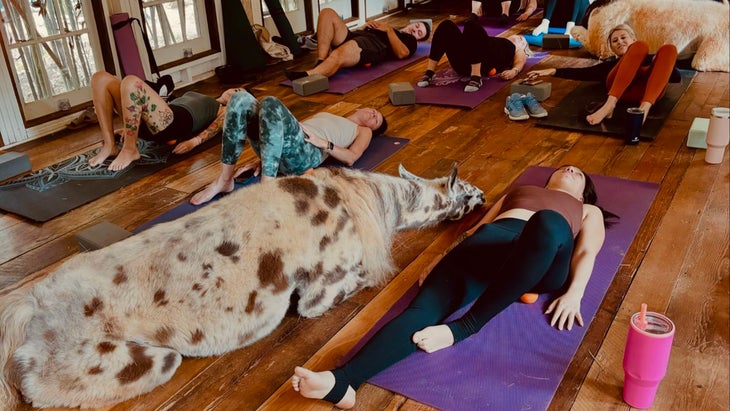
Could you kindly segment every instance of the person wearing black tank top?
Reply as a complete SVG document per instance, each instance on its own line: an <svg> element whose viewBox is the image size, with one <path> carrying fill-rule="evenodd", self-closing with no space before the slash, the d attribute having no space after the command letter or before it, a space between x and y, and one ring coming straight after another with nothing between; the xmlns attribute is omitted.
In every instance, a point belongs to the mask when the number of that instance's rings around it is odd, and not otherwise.
<svg viewBox="0 0 730 411"><path fill-rule="evenodd" d="M296 366L292 380L293 388L306 398L324 399L343 409L355 406L357 388L370 377L419 349L431 353L453 345L477 332L492 318L528 292L546 293L558 292L546 310L551 326L570 331L575 324L584 325L580 309L582 296L592 272L596 256L604 241L605 231L603 211L595 205L597 198L594 185L588 176L575 166L562 166L551 175L546 185L532 194L542 198L530 199L523 192L518 199L509 199L509 193L501 197L487 213L476 229L470 231L467 237L444 257L424 280L417 295L406 310L379 330L354 357L342 366L333 370L317 372ZM444 324L447 316L472 302L473 306L459 319ZM579 222L576 236L564 215ZM559 211L551 208L551 200L565 205L556 207ZM550 192L548 196L541 195L541 191Z"/></svg>
<svg viewBox="0 0 730 411"><path fill-rule="evenodd" d="M138 138L155 141L165 144L175 144L172 154L183 154L216 135L221 130L225 112L225 105L232 94L242 89L231 89L224 91L218 99L194 92L188 92L169 103L158 94L142 79L131 74L121 79L105 71L99 71L92 76L91 85L94 109L98 119L103 141L100 150L88 160L88 164L93 167L100 166L110 157L115 157L108 167L111 172L124 169L141 157L136 144ZM122 129L114 131L113 120L115 111L122 119ZM115 139L115 134L121 135L122 149L118 148Z"/></svg>

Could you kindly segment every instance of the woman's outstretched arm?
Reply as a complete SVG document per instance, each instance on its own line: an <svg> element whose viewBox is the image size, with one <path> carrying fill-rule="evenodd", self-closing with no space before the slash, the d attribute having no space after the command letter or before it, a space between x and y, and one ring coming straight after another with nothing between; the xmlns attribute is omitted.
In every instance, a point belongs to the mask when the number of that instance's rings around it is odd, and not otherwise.
<svg viewBox="0 0 730 411"><path fill-rule="evenodd" d="M580 311L580 303L594 267L595 259L603 244L605 237L605 232L603 216L599 208L592 205L584 205L585 212L580 232L572 255L568 289L563 295L555 299L549 306L544 314L552 314L550 324L561 330L565 327L570 331L575 321L582 327L584 323Z"/></svg>

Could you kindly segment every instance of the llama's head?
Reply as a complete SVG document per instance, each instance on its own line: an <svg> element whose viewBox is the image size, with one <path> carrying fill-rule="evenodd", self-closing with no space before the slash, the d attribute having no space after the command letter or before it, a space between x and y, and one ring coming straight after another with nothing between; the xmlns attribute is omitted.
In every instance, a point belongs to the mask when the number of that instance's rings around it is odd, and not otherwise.
<svg viewBox="0 0 730 411"><path fill-rule="evenodd" d="M445 219L457 220L463 217L464 215L485 204L485 198L482 190L475 186L457 177L457 164L455 163L449 176L444 177L432 180L427 180L417 176L408 171L401 165L399 165L399 173L402 178L409 180L424 182L433 185L447 197L448 201L443 204L445 208Z"/></svg>

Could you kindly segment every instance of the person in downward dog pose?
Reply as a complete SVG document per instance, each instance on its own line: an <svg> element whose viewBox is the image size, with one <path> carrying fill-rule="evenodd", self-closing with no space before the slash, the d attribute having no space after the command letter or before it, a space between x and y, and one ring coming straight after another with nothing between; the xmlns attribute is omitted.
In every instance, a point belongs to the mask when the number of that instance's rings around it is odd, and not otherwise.
<svg viewBox="0 0 730 411"><path fill-rule="evenodd" d="M354 407L356 399L356 389L369 378L419 349L431 353L453 345L477 332L489 321L525 293L542 293L560 291L560 295L549 305L545 313L551 315L550 324L561 330L583 325L580 307L583 294L592 272L596 256L605 239L604 212L595 204L597 197L593 183L585 173L573 166L562 166L552 174L544 187L526 185L514 187L498 200L482 220L483 224L445 256L426 278L417 295L406 310L376 333L354 357L341 367L333 370L317 372L297 366L292 379L293 389L308 398L324 399L343 409ZM442 323L451 313L473 301L474 305L460 318L448 323Z"/></svg>
<svg viewBox="0 0 730 411"><path fill-rule="evenodd" d="M241 89L236 88L227 90L217 99L196 92L190 91L168 103L142 79L132 74L120 79L107 72L99 71L92 76L91 86L94 109L97 116L103 140L101 150L88 161L90 166L95 167L104 163L107 158L116 157L108 167L110 171L122 170L141 157L136 144L138 138L155 141L164 144L176 144L172 152L176 154L186 153L214 136L220 131L225 111L225 106L231 95ZM122 118L123 129L114 131L113 120L115 110ZM115 134L119 134L123 143L121 150L116 147Z"/></svg>
<svg viewBox="0 0 730 411"><path fill-rule="evenodd" d="M196 205L203 204L222 192L231 192L234 187L234 179L248 170L254 170L254 175L262 174L262 181L276 177L278 173L287 174L301 174L319 165L329 156L349 166L360 158L369 145L372 137L384 133L388 124L383 114L372 108L362 108L345 117L323 112L299 122L280 100L270 96L258 100L247 91L239 91L231 97L227 107L224 123L221 158L222 164L221 171L217 179L193 196L190 202ZM236 164L243 150L247 138L260 161L236 169Z"/></svg>
<svg viewBox="0 0 730 411"><path fill-rule="evenodd" d="M608 43L616 58L589 67L577 68L551 68L532 71L527 74L528 80L544 76L553 76L570 79L590 81L604 81L607 92L607 99L599 108L586 117L586 121L593 125L601 123L605 118L611 118L619 100L638 104L643 111L645 121L651 108L664 93L669 82L681 82L681 75L675 66L677 57L677 48L671 44L665 44L653 55L649 54L649 48L646 42L637 39L634 30L627 24L621 24L611 30L608 37Z"/></svg>

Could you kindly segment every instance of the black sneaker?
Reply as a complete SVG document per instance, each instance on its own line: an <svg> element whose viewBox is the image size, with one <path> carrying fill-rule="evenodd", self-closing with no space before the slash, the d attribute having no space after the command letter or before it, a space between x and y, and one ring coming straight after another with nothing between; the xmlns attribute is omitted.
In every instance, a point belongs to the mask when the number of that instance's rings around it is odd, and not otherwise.
<svg viewBox="0 0 730 411"><path fill-rule="evenodd" d="M428 74L424 74L420 81L417 82L417 86L420 87L427 87L432 83L434 74L432 74L426 73Z"/></svg>
<svg viewBox="0 0 730 411"><path fill-rule="evenodd" d="M481 77L475 76L471 76L471 77L464 89L464 92L475 92L479 90L482 85L482 81Z"/></svg>

